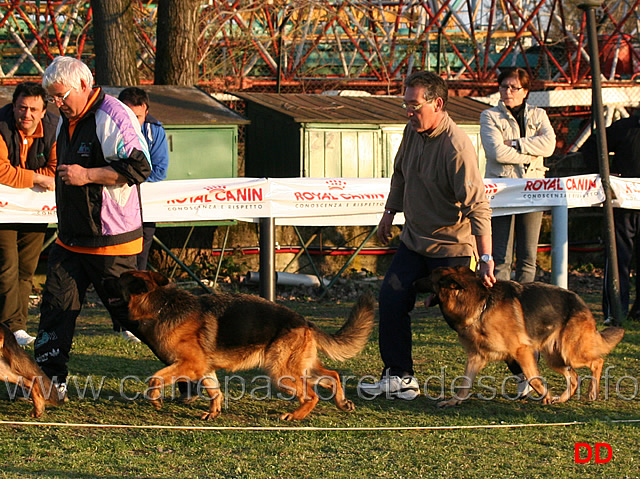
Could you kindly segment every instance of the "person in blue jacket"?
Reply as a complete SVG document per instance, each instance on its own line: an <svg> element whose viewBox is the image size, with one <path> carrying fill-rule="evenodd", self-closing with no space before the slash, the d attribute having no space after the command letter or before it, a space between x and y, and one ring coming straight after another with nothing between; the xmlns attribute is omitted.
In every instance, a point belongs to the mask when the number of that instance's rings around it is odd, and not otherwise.
<svg viewBox="0 0 640 479"><path fill-rule="evenodd" d="M152 182L162 181L166 178L169 161L169 154L165 130L160 122L149 113L149 99L147 94L143 89L136 87L127 87L120 92L118 99L132 110L140 123L143 134L148 144L152 167L152 171L147 181ZM146 270L148 257L156 227L155 223L143 222L143 229L144 244L142 253L138 255L137 262L138 270Z"/></svg>
<svg viewBox="0 0 640 479"><path fill-rule="evenodd" d="M165 130L160 122L149 113L149 97L143 89L136 87L127 87L120 92L118 99L132 110L138 119L144 136L148 145L152 171L147 181L152 182L160 181L166 178L169 161L169 155ZM137 269L142 270L147 269L148 258L156 227L156 223L144 221L143 226L143 250L137 257ZM135 336L128 331L122 329L118 322L114 321L114 330L121 333L125 339L135 342L140 342Z"/></svg>

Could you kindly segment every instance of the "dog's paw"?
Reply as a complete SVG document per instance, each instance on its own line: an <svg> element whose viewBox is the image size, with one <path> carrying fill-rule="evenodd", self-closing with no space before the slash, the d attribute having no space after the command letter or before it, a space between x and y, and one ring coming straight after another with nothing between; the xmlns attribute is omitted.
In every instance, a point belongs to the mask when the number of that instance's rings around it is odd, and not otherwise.
<svg viewBox="0 0 640 479"><path fill-rule="evenodd" d="M203 413L200 418L202 420L212 420L216 418L220 415L220 411L216 411L210 412L212 411L208 411L204 413Z"/></svg>
<svg viewBox="0 0 640 479"><path fill-rule="evenodd" d="M163 400L161 399L155 399L150 401L156 411L158 411L162 408L163 402Z"/></svg>
<svg viewBox="0 0 640 479"><path fill-rule="evenodd" d="M462 401L458 400L459 399L452 398L452 399L445 401L441 401L437 403L437 407L442 408L452 407L461 404Z"/></svg>
<svg viewBox="0 0 640 479"><path fill-rule="evenodd" d="M291 421L295 419L293 413L283 413L280 417L279 419L283 421Z"/></svg>
<svg viewBox="0 0 640 479"><path fill-rule="evenodd" d="M349 412L355 411L356 408L354 403L350 400L345 400L343 404L339 407L342 411Z"/></svg>
<svg viewBox="0 0 640 479"><path fill-rule="evenodd" d="M35 408L34 407L30 413L30 417L35 418L39 418L42 416L43 412L43 410L39 410Z"/></svg>

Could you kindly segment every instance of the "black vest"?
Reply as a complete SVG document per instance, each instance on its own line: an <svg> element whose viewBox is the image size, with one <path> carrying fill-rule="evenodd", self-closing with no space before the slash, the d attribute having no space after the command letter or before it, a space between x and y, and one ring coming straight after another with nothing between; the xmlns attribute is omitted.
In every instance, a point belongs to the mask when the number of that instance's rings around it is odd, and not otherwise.
<svg viewBox="0 0 640 479"><path fill-rule="evenodd" d="M47 112L42 120L44 137L35 138L32 145L27 154L26 169L32 170L36 170L43 167L47 164L52 147L56 139L56 131L58 119L54 114ZM6 144L8 151L9 160L14 167L20 167L21 136L16 126L13 111L13 104L8 104L0 109L0 133Z"/></svg>

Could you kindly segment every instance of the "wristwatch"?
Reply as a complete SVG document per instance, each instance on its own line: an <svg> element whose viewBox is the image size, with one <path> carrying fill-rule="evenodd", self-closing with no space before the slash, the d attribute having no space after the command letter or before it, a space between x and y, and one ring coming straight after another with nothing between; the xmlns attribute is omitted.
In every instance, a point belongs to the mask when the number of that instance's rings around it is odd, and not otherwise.
<svg viewBox="0 0 640 479"><path fill-rule="evenodd" d="M487 263L491 261L493 261L493 256L489 254L484 254L480 256L480 262L483 263Z"/></svg>

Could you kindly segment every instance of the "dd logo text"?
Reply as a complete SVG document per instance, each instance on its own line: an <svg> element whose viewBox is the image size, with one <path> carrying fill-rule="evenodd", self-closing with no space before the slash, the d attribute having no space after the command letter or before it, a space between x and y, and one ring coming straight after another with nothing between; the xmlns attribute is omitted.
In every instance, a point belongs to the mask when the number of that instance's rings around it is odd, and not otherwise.
<svg viewBox="0 0 640 479"><path fill-rule="evenodd" d="M591 461L594 456L594 449L595 451L595 463L608 463L613 458L612 447L607 443L595 443L595 446L593 447L587 443L575 443L575 463L587 463ZM603 448L607 450L606 454L603 456L601 452ZM586 453L581 453L581 450L586 450ZM582 456L586 454L586 458Z"/></svg>

